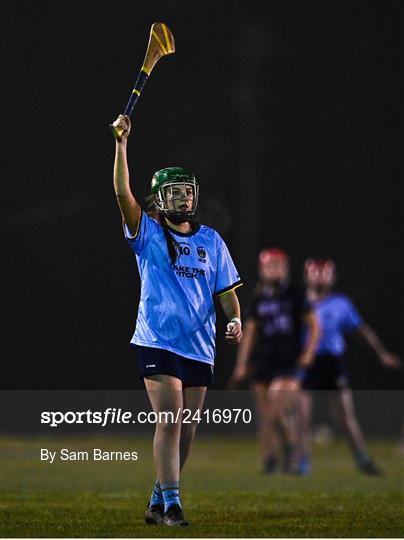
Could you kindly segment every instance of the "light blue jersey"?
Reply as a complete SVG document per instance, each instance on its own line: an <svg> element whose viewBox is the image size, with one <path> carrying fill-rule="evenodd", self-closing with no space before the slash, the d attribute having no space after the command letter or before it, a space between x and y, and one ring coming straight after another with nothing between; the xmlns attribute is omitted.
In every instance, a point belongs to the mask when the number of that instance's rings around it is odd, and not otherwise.
<svg viewBox="0 0 404 540"><path fill-rule="evenodd" d="M345 352L346 346L344 335L358 328L363 322L360 315L348 297L340 293L332 293L324 299L320 301L311 303L318 318L321 328L322 333L317 350L317 354L325 354L339 356Z"/></svg>
<svg viewBox="0 0 404 540"><path fill-rule="evenodd" d="M204 362L213 365L215 354L216 316L213 297L235 288L241 284L240 278L224 241L216 231L206 226L198 226L188 235L169 229L180 247L180 254L175 265L171 264L162 225L142 211L138 234L133 238L124 224L125 236L136 256L141 282L141 294L135 331L130 343L143 346L166 349L184 357Z"/></svg>

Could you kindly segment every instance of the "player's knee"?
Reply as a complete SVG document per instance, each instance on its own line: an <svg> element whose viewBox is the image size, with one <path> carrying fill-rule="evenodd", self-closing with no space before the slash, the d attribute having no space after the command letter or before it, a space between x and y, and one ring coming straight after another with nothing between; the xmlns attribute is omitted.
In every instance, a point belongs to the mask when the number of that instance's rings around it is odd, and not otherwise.
<svg viewBox="0 0 404 540"><path fill-rule="evenodd" d="M278 406L275 406L270 409L267 416L267 420L270 425L277 425L281 421L282 411Z"/></svg>
<svg viewBox="0 0 404 540"><path fill-rule="evenodd" d="M181 438L184 442L186 440L191 441L194 437L198 424L197 422L192 422L188 423L183 423L181 426Z"/></svg>
<svg viewBox="0 0 404 540"><path fill-rule="evenodd" d="M156 430L158 430L160 434L164 435L165 436L176 436L180 433L181 429L181 423L179 422L173 422L166 419L156 424Z"/></svg>

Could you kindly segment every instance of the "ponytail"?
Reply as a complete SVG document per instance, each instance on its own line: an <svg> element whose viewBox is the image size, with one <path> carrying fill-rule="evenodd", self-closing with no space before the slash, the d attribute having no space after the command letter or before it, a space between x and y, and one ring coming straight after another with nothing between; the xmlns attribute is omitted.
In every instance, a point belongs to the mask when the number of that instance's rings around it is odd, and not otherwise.
<svg viewBox="0 0 404 540"><path fill-rule="evenodd" d="M148 204L147 214L154 219L159 222L162 227L166 242L170 261L173 266L176 262L178 257L179 247L178 243L169 231L164 214L157 209L154 202L155 200L155 196L151 194L146 200Z"/></svg>
<svg viewBox="0 0 404 540"><path fill-rule="evenodd" d="M167 223L163 214L159 213L159 221L163 229L164 234L166 241L168 251L170 260L173 266L176 263L179 249L179 245L168 229Z"/></svg>

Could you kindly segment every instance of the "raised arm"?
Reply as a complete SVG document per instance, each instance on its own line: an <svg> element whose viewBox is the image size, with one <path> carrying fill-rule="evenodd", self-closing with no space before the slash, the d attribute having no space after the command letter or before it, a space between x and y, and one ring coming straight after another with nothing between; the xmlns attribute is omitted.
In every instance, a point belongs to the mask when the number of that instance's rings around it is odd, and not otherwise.
<svg viewBox="0 0 404 540"><path fill-rule="evenodd" d="M129 173L127 161L127 142L131 127L129 116L119 115L117 127L124 129L124 132L121 137L120 141L116 140L115 157L113 175L113 182L118 204L124 221L133 237L137 234L141 212L141 208L133 195L130 188Z"/></svg>

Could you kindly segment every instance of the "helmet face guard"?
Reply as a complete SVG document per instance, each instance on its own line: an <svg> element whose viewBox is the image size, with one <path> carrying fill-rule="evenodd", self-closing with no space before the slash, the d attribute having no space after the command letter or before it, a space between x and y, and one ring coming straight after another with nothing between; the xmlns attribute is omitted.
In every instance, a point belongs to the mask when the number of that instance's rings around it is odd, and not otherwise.
<svg viewBox="0 0 404 540"><path fill-rule="evenodd" d="M155 196L154 203L157 209L165 215L169 219L178 223L192 219L197 209L199 192L199 186L194 175L191 171L177 167L170 167L156 172L153 177L152 182L152 192ZM183 210L176 208L176 201L185 201L192 196L192 205L190 209Z"/></svg>
<svg viewBox="0 0 404 540"><path fill-rule="evenodd" d="M196 183L184 182L175 182L171 183L167 183L158 189L155 203L156 207L169 218L178 218L185 217L190 220L194 215L196 211L198 201L199 187ZM192 189L192 204L191 209L183 211L175 209L174 206L176 201L186 200L189 196L185 195L190 188ZM179 195L174 195L175 188L181 189L182 193Z"/></svg>
<svg viewBox="0 0 404 540"><path fill-rule="evenodd" d="M314 259L312 258L305 261L304 268L304 277L307 284L310 281L315 280L319 285L332 287L335 283L336 279L336 267L334 261L330 259Z"/></svg>
<svg viewBox="0 0 404 540"><path fill-rule="evenodd" d="M258 269L261 280L271 283L275 286L279 286L288 282L289 272L289 258L286 252L279 248L268 248L261 251L258 258Z"/></svg>

